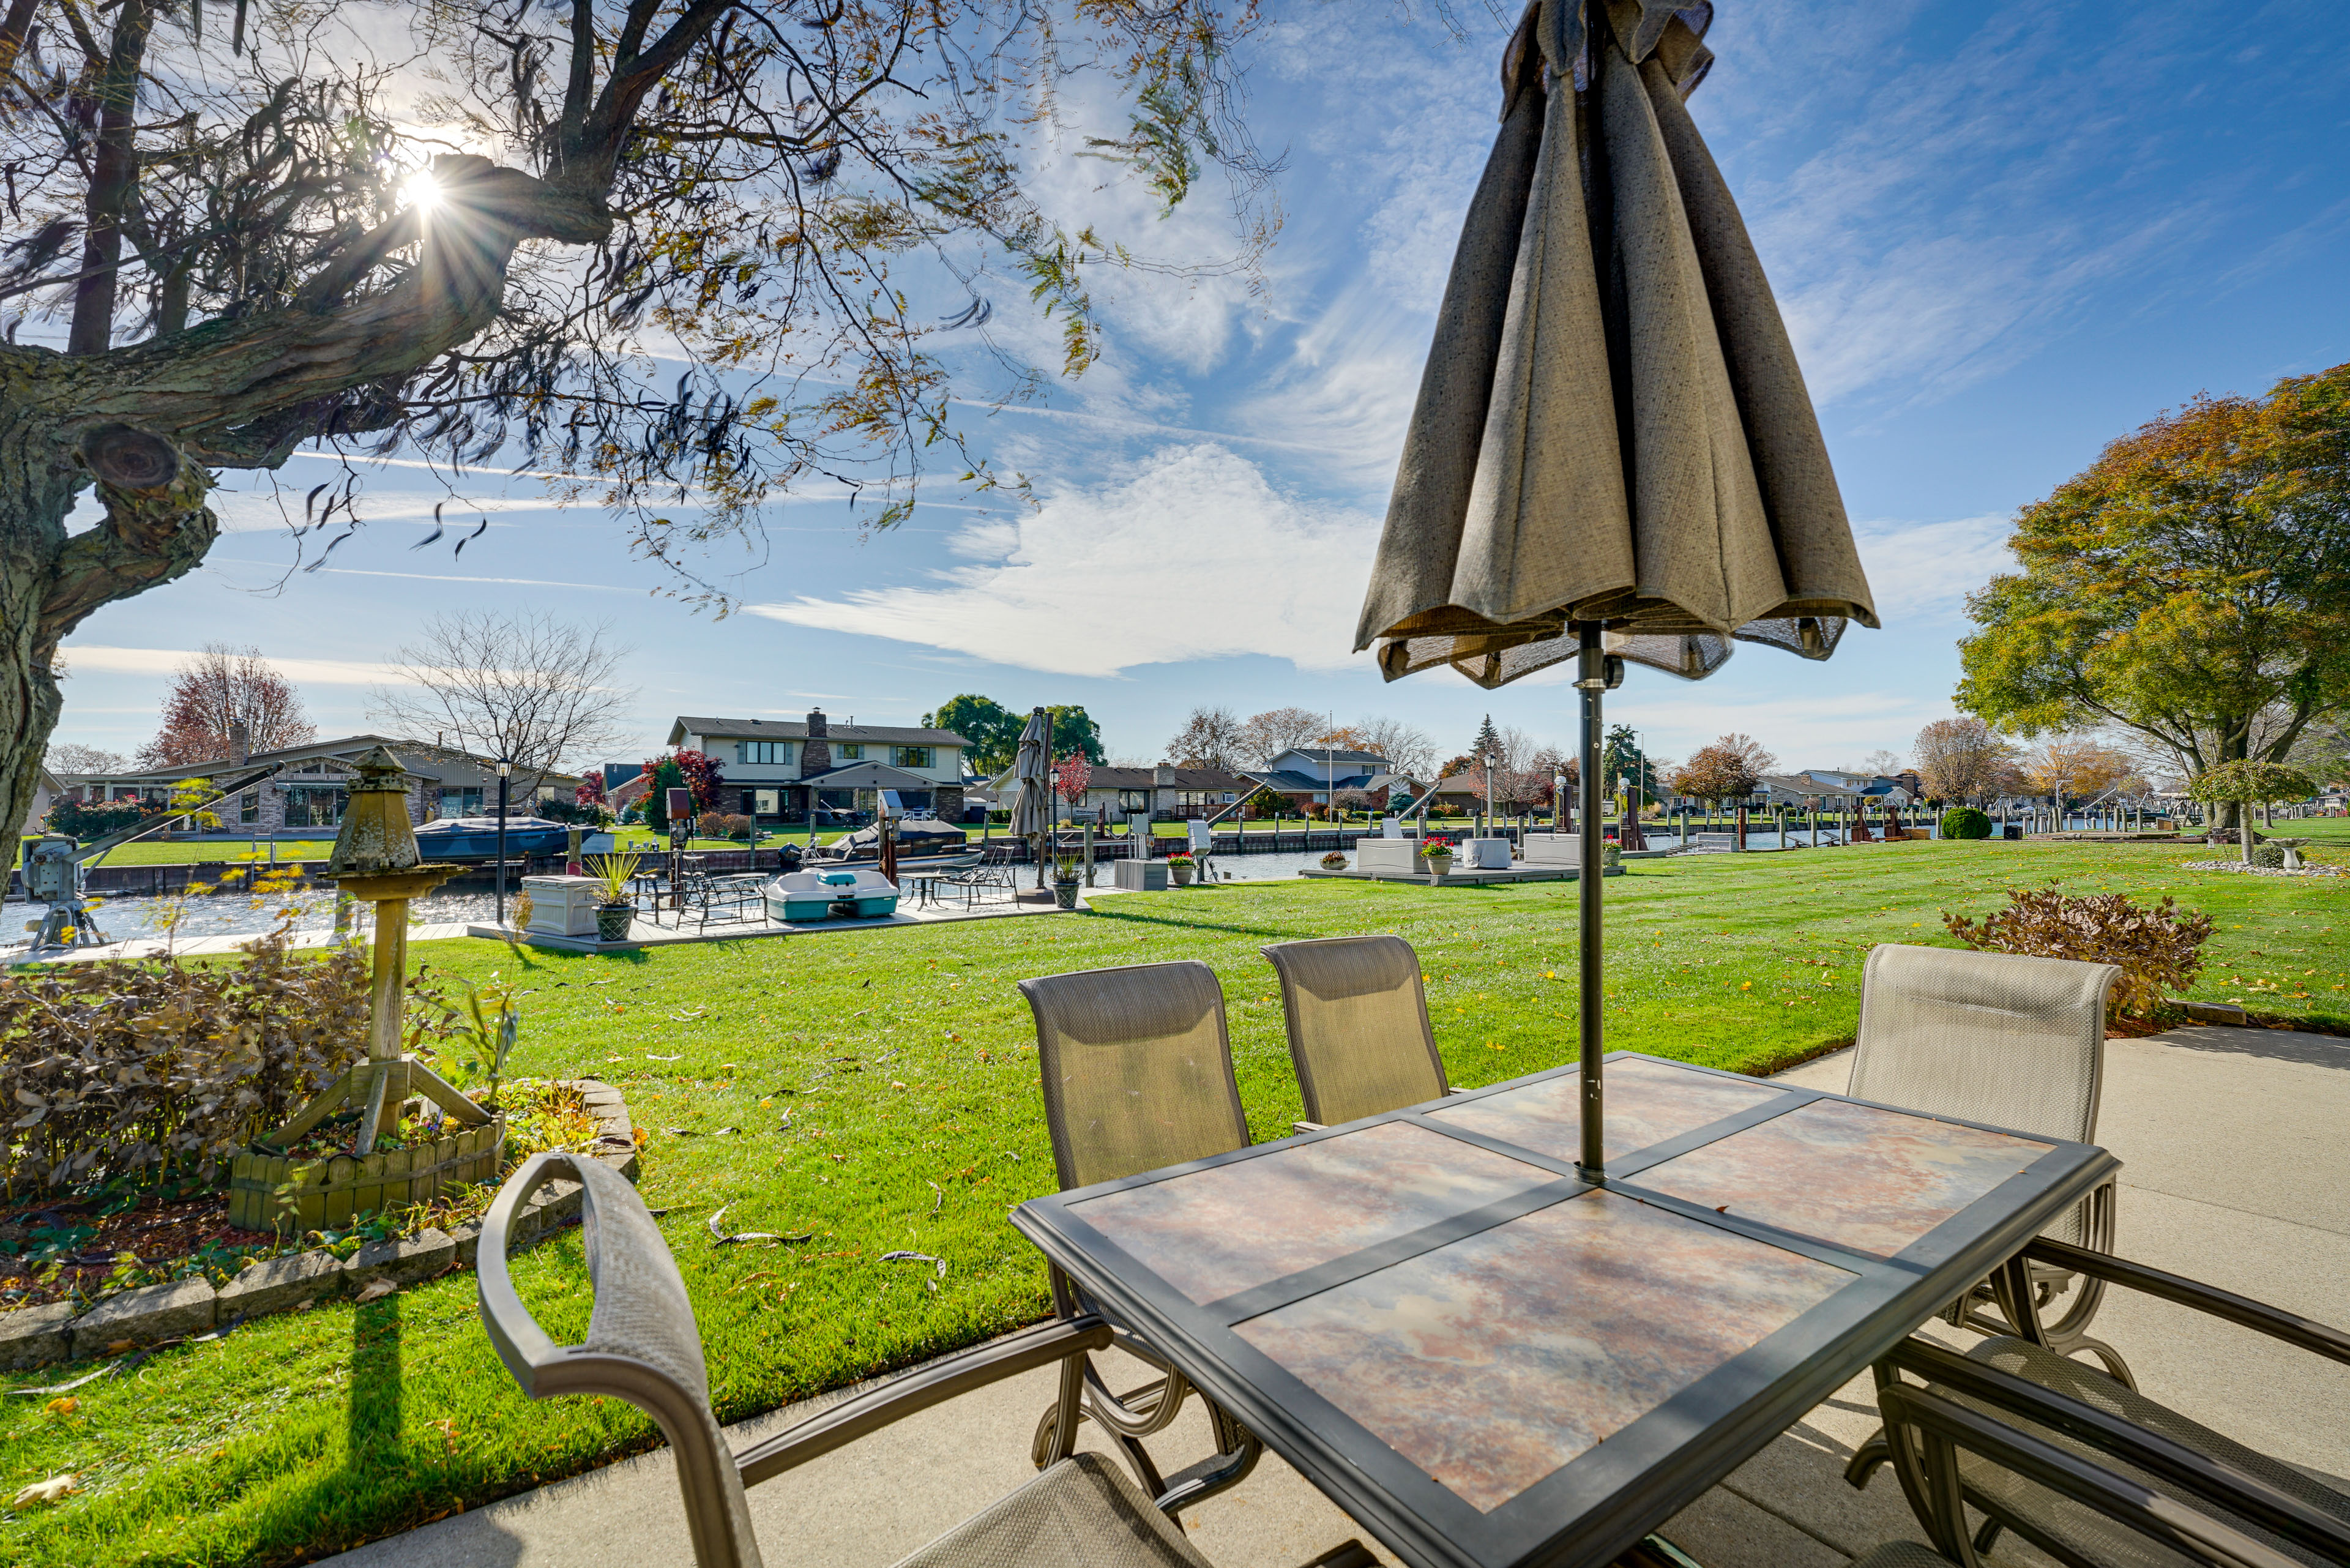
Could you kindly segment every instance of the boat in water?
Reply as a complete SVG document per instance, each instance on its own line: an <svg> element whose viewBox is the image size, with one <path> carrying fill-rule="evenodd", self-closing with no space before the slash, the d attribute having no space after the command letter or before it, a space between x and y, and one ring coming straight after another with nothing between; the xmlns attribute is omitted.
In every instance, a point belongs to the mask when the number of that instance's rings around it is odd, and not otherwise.
<svg viewBox="0 0 2350 1568"><path fill-rule="evenodd" d="M419 826L414 830L420 854L427 864L495 859L498 853L498 818L493 817L440 819ZM505 852L508 859L564 853L568 847L569 825L541 818L508 816L505 820Z"/></svg>

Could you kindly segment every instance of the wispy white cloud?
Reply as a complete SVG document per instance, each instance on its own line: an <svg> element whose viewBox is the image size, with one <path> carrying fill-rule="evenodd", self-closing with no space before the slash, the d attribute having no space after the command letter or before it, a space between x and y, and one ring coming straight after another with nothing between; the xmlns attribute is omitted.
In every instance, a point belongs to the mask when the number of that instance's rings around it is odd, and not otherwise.
<svg viewBox="0 0 2350 1568"><path fill-rule="evenodd" d="M198 651L187 649L144 649L68 643L63 651L69 671L157 676L169 676ZM406 675L396 666L380 663L329 659L273 657L269 662L291 681L329 685L369 685L387 681L404 682Z"/></svg>
<svg viewBox="0 0 2350 1568"><path fill-rule="evenodd" d="M1004 664L1059 673L1108 675L1137 666L1253 653L1285 658L1311 670L1345 668L1378 524L1367 514L1299 500L1276 490L1256 465L1217 444L1163 448L1102 485L1066 491L1024 519L966 535L962 553L981 559L932 572L931 584L853 590L842 597L749 606L750 612L789 623L929 646Z"/></svg>
<svg viewBox="0 0 2350 1568"><path fill-rule="evenodd" d="M1966 596L1983 587L1992 575L2012 569L2016 564L2006 544L2013 524L2002 515L1984 515L1938 523L1870 522L1856 524L1855 535L1881 621L1888 631L1907 631L1960 622Z"/></svg>

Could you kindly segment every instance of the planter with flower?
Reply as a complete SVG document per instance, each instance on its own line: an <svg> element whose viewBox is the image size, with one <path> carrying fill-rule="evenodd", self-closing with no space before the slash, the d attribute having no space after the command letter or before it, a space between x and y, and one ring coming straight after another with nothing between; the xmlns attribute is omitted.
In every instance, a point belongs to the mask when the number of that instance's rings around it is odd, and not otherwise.
<svg viewBox="0 0 2350 1568"><path fill-rule="evenodd" d="M1172 880L1179 886L1187 886L1193 880L1195 863L1193 857L1188 853L1179 852L1168 857L1167 862Z"/></svg>
<svg viewBox="0 0 2350 1568"><path fill-rule="evenodd" d="M1438 839L1428 843L1421 852L1421 858L1428 867L1432 876L1440 877L1450 871L1454 849L1449 841Z"/></svg>
<svg viewBox="0 0 2350 1568"><path fill-rule="evenodd" d="M597 881L599 899L596 911L598 940L608 942L624 941L629 936L635 906L629 895L630 882L637 872L641 857L634 853L597 856L584 862L588 874Z"/></svg>
<svg viewBox="0 0 2350 1568"><path fill-rule="evenodd" d="M1326 854L1321 857L1320 864L1323 869L1332 871L1339 871L1347 868L1348 863L1344 854L1335 850Z"/></svg>
<svg viewBox="0 0 2350 1568"><path fill-rule="evenodd" d="M1062 856L1055 858L1052 887L1057 907L1071 910L1076 907L1076 895L1080 883L1078 861L1073 857Z"/></svg>

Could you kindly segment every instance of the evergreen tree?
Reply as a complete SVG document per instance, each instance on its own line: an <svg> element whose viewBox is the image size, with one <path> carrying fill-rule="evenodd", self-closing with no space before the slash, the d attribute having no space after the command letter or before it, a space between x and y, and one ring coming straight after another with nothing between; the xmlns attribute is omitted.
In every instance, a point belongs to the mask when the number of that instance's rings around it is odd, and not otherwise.
<svg viewBox="0 0 2350 1568"><path fill-rule="evenodd" d="M1471 754L1480 759L1499 756L1503 750L1498 733L1489 712L1483 718L1471 746Z"/></svg>

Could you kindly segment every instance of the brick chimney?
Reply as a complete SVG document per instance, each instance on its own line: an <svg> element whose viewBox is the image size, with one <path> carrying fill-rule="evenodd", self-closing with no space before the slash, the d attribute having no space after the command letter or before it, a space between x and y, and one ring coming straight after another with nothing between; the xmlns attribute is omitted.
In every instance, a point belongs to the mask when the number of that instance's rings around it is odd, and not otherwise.
<svg viewBox="0 0 2350 1568"><path fill-rule="evenodd" d="M1153 784L1155 788L1174 788L1177 783L1176 769L1171 763L1161 762L1155 765L1153 772Z"/></svg>
<svg viewBox="0 0 2350 1568"><path fill-rule="evenodd" d="M805 777L831 770L832 763L828 742L827 721L821 708L808 711L806 722L807 736L803 744L801 758L801 776Z"/></svg>
<svg viewBox="0 0 2350 1568"><path fill-rule="evenodd" d="M230 760L233 765L243 767L250 761L250 731L247 723L240 720L232 722L229 729Z"/></svg>

